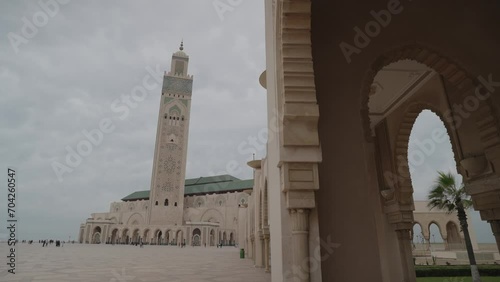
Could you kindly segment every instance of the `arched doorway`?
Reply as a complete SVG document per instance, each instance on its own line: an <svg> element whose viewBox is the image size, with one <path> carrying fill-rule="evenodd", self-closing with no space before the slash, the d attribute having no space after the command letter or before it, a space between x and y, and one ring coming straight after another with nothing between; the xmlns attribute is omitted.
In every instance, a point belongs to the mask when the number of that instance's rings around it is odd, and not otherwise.
<svg viewBox="0 0 500 282"><path fill-rule="evenodd" d="M118 229L117 228L113 229L113 230L111 234L111 243L114 244L119 243L118 240Z"/></svg>
<svg viewBox="0 0 500 282"><path fill-rule="evenodd" d="M229 238L229 244L230 246L234 246L235 244L234 240L234 236L232 232L231 231Z"/></svg>
<svg viewBox="0 0 500 282"><path fill-rule="evenodd" d="M140 233L139 229L135 229L133 232L132 239L132 243L134 244L136 244L140 243Z"/></svg>
<svg viewBox="0 0 500 282"><path fill-rule="evenodd" d="M184 242L183 234L182 230L178 230L176 233L176 245L182 244L186 242Z"/></svg>
<svg viewBox="0 0 500 282"><path fill-rule="evenodd" d="M162 236L162 232L161 230L157 230L155 234L155 244L157 245L161 245L163 243Z"/></svg>
<svg viewBox="0 0 500 282"><path fill-rule="evenodd" d="M211 246L215 246L215 233L214 229L211 229L209 237L209 243L210 241L209 245Z"/></svg>
<svg viewBox="0 0 500 282"><path fill-rule="evenodd" d="M195 228L193 231L192 244L194 246L201 246L201 230L199 228Z"/></svg>
<svg viewBox="0 0 500 282"><path fill-rule="evenodd" d="M228 245L226 233L224 230L222 238L222 243L224 246Z"/></svg>
<svg viewBox="0 0 500 282"><path fill-rule="evenodd" d="M444 239L442 234L441 227L437 222L431 221L428 227L429 233L429 240L432 252L433 251L440 251L449 250L449 249Z"/></svg>
<svg viewBox="0 0 500 282"><path fill-rule="evenodd" d="M94 244L100 244L101 242L101 231L102 233L101 227L98 226L94 228L92 234L92 238L91 243Z"/></svg>
<svg viewBox="0 0 500 282"><path fill-rule="evenodd" d="M122 235L121 240L122 244L128 244L130 241L129 235L129 231L126 227L122 232Z"/></svg>
<svg viewBox="0 0 500 282"><path fill-rule="evenodd" d="M144 244L148 244L150 243L149 238L149 231L151 230L147 229L145 229L143 234L142 241Z"/></svg>
<svg viewBox="0 0 500 282"><path fill-rule="evenodd" d="M368 108L369 128L370 138L376 146L374 157L377 167L380 194L386 214L386 219L392 226L397 236L389 235L387 239L397 243L398 255L402 258L393 262L401 265L403 279L407 281L416 281L414 264L420 256L425 261L431 260L431 241L432 237L429 233L429 226L414 225L414 207L415 199L426 201L440 170L458 175L456 159L461 159L461 152L458 148L458 137L454 120L443 119L451 109L448 102L449 94L444 86L442 78L439 73L425 65L412 60L400 60L386 65L377 71L373 78L368 99ZM420 235L415 232L416 227L420 229ZM413 236L408 237L413 228Z"/></svg>

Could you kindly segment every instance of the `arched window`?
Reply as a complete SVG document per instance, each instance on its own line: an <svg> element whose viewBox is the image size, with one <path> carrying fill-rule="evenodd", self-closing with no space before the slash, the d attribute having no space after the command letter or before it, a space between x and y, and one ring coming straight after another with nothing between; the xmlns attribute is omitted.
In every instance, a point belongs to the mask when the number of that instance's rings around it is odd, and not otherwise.
<svg viewBox="0 0 500 282"><path fill-rule="evenodd" d="M165 113L164 118L167 119L167 114L166 115Z"/></svg>
<svg viewBox="0 0 500 282"><path fill-rule="evenodd" d="M165 199L164 204L164 206L168 206L169 202L168 204L168 199Z"/></svg>
<svg viewBox="0 0 500 282"><path fill-rule="evenodd" d="M158 201L157 202L156 200L155 205L158 206Z"/></svg>
<svg viewBox="0 0 500 282"><path fill-rule="evenodd" d="M175 201L174 206L177 206L177 202L176 203Z"/></svg>

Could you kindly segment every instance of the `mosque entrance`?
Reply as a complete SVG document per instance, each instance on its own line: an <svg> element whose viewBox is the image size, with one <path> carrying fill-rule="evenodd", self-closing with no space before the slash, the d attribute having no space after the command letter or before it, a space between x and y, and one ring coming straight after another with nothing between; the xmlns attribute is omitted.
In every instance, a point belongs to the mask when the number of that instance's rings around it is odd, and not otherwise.
<svg viewBox="0 0 500 282"><path fill-rule="evenodd" d="M193 230L193 234L192 243L193 246L201 246L201 230L198 228L197 228Z"/></svg>

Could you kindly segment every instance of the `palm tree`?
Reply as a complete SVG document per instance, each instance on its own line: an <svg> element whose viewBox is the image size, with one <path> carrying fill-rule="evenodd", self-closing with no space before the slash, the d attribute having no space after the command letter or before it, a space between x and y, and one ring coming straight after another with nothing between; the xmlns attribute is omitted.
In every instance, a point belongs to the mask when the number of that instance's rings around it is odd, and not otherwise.
<svg viewBox="0 0 500 282"><path fill-rule="evenodd" d="M435 182L435 185L429 193L428 197L429 201L428 206L430 209L437 208L441 210L445 210L449 213L456 211L457 212L459 221L463 232L464 233L465 243L470 263L473 282L481 282L477 266L468 229L467 217L465 211L472 206L472 202L466 194L465 187L463 183L457 186L454 176L450 173L446 174L443 172L438 172L439 175Z"/></svg>

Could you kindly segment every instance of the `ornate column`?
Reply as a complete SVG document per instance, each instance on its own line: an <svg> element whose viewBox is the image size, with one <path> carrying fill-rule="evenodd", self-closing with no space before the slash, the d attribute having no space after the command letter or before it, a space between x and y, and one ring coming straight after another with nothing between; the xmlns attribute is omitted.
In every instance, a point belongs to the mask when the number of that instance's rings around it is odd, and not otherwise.
<svg viewBox="0 0 500 282"><path fill-rule="evenodd" d="M253 232L250 236L249 249L249 259L250 257L253 261L255 265L254 246L254 236Z"/></svg>
<svg viewBox="0 0 500 282"><path fill-rule="evenodd" d="M268 226L264 228L264 234L263 232L264 238L264 253L263 251L264 259L264 264L265 270L266 272L270 272L270 255L269 257L270 251L270 247L269 242L270 244L270 239L269 226Z"/></svg>
<svg viewBox="0 0 500 282"><path fill-rule="evenodd" d="M490 223L493 233L493 234L495 238L496 239L497 247L500 253L500 220L493 220L488 222Z"/></svg>
<svg viewBox="0 0 500 282"><path fill-rule="evenodd" d="M401 229L395 229L397 235L399 247L400 255L402 259L402 263L403 277L404 278L403 282L416 282L416 277L413 259L412 255L411 234L411 226L407 225L408 226L400 226Z"/></svg>
<svg viewBox="0 0 500 282"><path fill-rule="evenodd" d="M309 222L308 215L309 217L309 209L290 209L291 220L293 249L293 265L296 269L300 269L300 271L296 277L296 282L306 282L310 281L309 276L309 263L308 259L309 255L309 244L308 240Z"/></svg>

